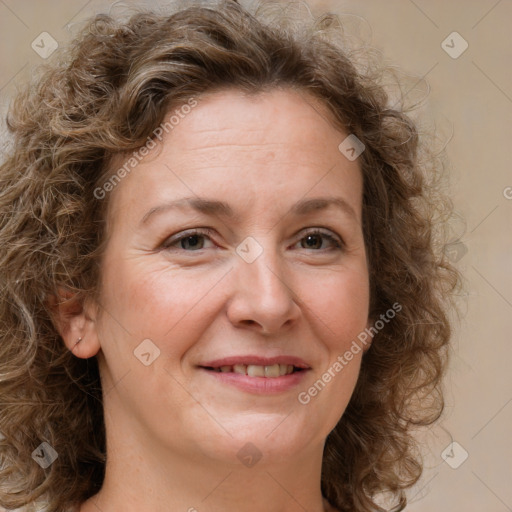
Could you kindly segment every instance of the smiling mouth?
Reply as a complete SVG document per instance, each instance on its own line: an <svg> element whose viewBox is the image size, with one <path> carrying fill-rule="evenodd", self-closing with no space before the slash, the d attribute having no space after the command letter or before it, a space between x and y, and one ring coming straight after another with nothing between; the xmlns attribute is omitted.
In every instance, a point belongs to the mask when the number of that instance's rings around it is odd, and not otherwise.
<svg viewBox="0 0 512 512"><path fill-rule="evenodd" d="M207 370L219 373L232 373L254 377L274 378L292 374L298 372L305 371L305 369L285 364L263 365L254 365L237 364L233 365L228 365L217 367L201 367Z"/></svg>

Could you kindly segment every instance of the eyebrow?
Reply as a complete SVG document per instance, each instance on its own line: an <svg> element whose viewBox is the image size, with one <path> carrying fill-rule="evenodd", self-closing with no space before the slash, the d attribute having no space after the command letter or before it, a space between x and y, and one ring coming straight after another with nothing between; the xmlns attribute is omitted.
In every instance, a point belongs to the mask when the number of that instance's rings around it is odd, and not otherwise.
<svg viewBox="0 0 512 512"><path fill-rule="evenodd" d="M236 220L240 218L234 211L228 203L218 200L196 197L186 197L151 208L142 218L140 224L146 223L152 216L166 212L173 209L191 209L207 215L223 217ZM353 208L347 201L340 197L317 197L319 198L304 199L298 202L290 209L290 213L297 215L305 215L332 207L336 207L358 222L358 218Z"/></svg>

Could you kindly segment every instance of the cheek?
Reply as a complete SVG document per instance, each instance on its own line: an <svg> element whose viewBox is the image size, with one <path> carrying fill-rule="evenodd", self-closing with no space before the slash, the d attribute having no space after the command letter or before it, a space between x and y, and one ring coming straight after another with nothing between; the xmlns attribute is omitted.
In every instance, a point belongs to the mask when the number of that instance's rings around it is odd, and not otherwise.
<svg viewBox="0 0 512 512"><path fill-rule="evenodd" d="M369 303L369 287L368 276L365 267L357 270L334 273L314 286L304 287L304 295L306 304L318 318L317 323L323 324L331 345L341 350L349 340L356 336L366 327L368 319Z"/></svg>
<svg viewBox="0 0 512 512"><path fill-rule="evenodd" d="M153 264L142 258L139 262L132 260L120 261L116 266L112 265L108 270L109 281L105 283L105 303L108 304L116 321L114 327L125 337L129 336L133 341L151 338L161 350L177 352L181 345L189 343L195 332L199 332L202 324L208 318L213 307L212 301L214 297L212 293L226 273L226 269L210 269L199 272L190 270L173 268L166 262L157 262Z"/></svg>
<svg viewBox="0 0 512 512"><path fill-rule="evenodd" d="M298 399L299 407L310 411L314 410L320 421L319 433L326 436L334 428L347 407L358 379L363 350L357 336L367 327L369 302L369 286L366 270L340 273L325 281L321 287L309 291L308 299L311 312L310 317L317 327L317 336L322 339L322 346L326 351L326 356L308 385L299 390Z"/></svg>

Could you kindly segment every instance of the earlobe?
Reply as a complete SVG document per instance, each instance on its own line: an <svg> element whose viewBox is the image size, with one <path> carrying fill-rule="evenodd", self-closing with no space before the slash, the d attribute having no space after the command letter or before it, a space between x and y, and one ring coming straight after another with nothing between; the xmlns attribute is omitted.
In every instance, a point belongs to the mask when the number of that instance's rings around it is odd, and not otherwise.
<svg viewBox="0 0 512 512"><path fill-rule="evenodd" d="M93 307L87 307L84 300L79 298L77 294L63 288L58 288L58 295L51 295L48 299L48 304L54 325L61 336L65 345L76 357L83 358L90 358L97 354L100 348L100 345L96 330L96 316L91 314Z"/></svg>
<svg viewBox="0 0 512 512"><path fill-rule="evenodd" d="M96 355L101 347L99 343L98 339L95 333L88 334L84 334L84 337L79 337L74 339L70 337L61 335L67 348L77 357L80 358L87 359Z"/></svg>

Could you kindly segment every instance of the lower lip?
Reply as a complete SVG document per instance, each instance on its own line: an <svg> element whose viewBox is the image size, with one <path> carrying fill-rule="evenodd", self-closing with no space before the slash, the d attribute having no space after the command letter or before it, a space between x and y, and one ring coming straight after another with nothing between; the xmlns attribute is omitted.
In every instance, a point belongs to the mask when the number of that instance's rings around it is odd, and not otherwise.
<svg viewBox="0 0 512 512"><path fill-rule="evenodd" d="M277 377L253 377L236 373L226 372L220 372L199 368L203 371L209 374L223 383L234 386L246 392L258 394L276 394L288 391L298 386L305 376L308 370L297 371L290 374Z"/></svg>

